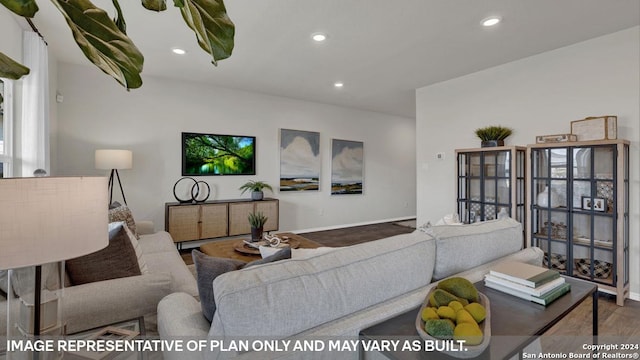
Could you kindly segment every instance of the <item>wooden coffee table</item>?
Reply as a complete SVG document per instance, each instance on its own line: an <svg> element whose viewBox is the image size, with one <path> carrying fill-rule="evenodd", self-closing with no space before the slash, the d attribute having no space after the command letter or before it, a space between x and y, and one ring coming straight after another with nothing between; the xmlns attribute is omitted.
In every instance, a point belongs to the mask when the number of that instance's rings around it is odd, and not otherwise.
<svg viewBox="0 0 640 360"><path fill-rule="evenodd" d="M200 246L200 251L210 256L235 259L248 262L260 259L260 253L256 250L251 251L251 249L245 246L243 242L247 238L234 238L236 239L220 240L214 241ZM322 245L306 238L300 235L288 232L274 234L281 238L287 237L293 246L293 248L316 248L322 246Z"/></svg>
<svg viewBox="0 0 640 360"><path fill-rule="evenodd" d="M490 299L491 313L491 331L492 335L490 345L478 358L489 359L508 359L519 353L539 336L543 334L591 295L593 299L593 321L592 336L597 336L598 311L597 306L597 285L576 278L566 277L566 282L571 283L571 291L546 307L516 297L496 290L485 287L482 281L475 283L476 288ZM360 338L367 340L393 339L410 340L420 339L415 326L415 321L419 308L418 307L378 324L365 329L360 332ZM385 358L395 360L452 358L435 352L417 351L407 352L391 351L381 353ZM368 354L361 351L361 359L369 358ZM379 359L377 352L373 357Z"/></svg>

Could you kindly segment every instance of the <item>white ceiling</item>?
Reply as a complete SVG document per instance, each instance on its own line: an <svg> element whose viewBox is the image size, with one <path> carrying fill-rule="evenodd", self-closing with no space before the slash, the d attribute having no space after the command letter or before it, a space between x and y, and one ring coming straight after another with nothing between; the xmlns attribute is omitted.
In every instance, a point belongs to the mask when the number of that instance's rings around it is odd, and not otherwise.
<svg viewBox="0 0 640 360"><path fill-rule="evenodd" d="M227 0L225 4L229 15L236 25L235 50L230 58L219 62L218 68L211 65L209 56L198 48L193 32L187 28L172 0L167 2L170 8L161 13L146 11L136 0L121 0L129 35L145 56L143 76L148 75L209 83L213 85L362 109L409 117L415 117L415 89L581 41L640 25L640 0L314 0ZM41 9L33 21L44 36L58 61L81 64L89 64L75 44L63 18L49 1L41 0L39 4ZM500 15L504 21L494 28L482 28L479 21L491 15ZM324 44L312 42L309 35L320 30L330 36ZM95 4L113 14L113 6L109 0L95 0ZM172 47L182 47L189 52L180 58L169 51ZM334 89L333 83L339 80L346 85L341 89Z"/></svg>

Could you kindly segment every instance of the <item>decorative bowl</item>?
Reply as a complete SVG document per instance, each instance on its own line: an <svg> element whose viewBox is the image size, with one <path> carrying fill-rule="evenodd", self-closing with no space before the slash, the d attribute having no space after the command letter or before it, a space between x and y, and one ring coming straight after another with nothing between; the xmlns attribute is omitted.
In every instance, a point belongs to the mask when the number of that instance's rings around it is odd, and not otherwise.
<svg viewBox="0 0 640 360"><path fill-rule="evenodd" d="M606 279L610 277L612 269L612 264L608 262L599 260L593 260L594 270L593 274L595 278ZM584 258L579 258L574 261L576 269L578 273L584 276L590 276L590 267L591 263L590 259Z"/></svg>
<svg viewBox="0 0 640 360"><path fill-rule="evenodd" d="M479 356L489 346L491 335L491 325L490 302L488 298L483 294L479 292L480 304L483 305L486 311L486 317L479 325L483 333L483 339L481 343L477 345L464 345L461 351L459 344L454 340L446 340L435 338L428 334L424 329L425 322L421 319L421 314L424 308L429 306L429 297L436 287L433 287L429 292L419 311L418 312L415 323L416 329L421 338L426 341L432 341L435 347L439 349L442 348L447 349L446 345L447 342L451 343L450 350L440 351L445 354L457 358L473 358Z"/></svg>

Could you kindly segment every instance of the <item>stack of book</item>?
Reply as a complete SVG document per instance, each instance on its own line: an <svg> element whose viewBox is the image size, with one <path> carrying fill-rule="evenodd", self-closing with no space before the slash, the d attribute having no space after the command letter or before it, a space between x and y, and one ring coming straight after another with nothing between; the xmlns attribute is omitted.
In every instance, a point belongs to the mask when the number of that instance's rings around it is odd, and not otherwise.
<svg viewBox="0 0 640 360"><path fill-rule="evenodd" d="M528 300L546 306L558 298L570 291L570 284L565 282L565 278L560 276L557 271L525 263L515 262L503 262L493 267L485 277L484 281L486 287L501 291L523 299Z"/></svg>

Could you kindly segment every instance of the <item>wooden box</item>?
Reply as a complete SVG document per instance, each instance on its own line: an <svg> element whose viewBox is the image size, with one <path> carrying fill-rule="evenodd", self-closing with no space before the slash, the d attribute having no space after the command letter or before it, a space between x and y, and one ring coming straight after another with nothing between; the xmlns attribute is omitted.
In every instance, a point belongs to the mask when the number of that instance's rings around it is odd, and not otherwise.
<svg viewBox="0 0 640 360"><path fill-rule="evenodd" d="M582 120L571 121L571 133L576 135L578 141L599 140L610 140L617 139L617 116L602 116L598 117L589 117Z"/></svg>
<svg viewBox="0 0 640 360"><path fill-rule="evenodd" d="M555 134L553 135L544 135L536 136L536 143L549 143L570 142L577 141L577 136L573 134Z"/></svg>

